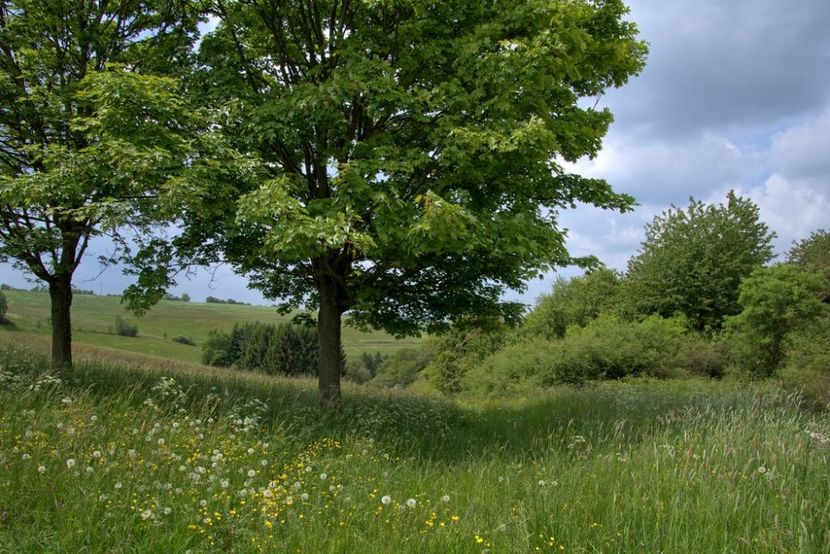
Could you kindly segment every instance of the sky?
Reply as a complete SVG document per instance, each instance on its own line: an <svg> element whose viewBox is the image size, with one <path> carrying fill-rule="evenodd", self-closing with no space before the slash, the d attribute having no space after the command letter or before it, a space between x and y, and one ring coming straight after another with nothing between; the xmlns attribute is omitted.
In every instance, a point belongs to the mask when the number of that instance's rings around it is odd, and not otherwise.
<svg viewBox="0 0 830 554"><path fill-rule="evenodd" d="M646 69L622 88L606 92L597 105L609 108L616 118L596 159L579 161L569 169L582 175L606 179L616 191L633 194L639 205L632 213L618 214L584 206L561 213L560 224L568 230L567 246L573 255L595 255L609 267L625 270L627 260L639 250L645 224L673 204L685 208L690 196L711 203L721 203L730 189L752 199L759 207L762 219L776 234L775 245L781 259L794 240L805 238L813 231L830 226L830 1L818 0L629 0L630 20L638 23L642 38L651 44ZM225 265L181 279L173 294L187 292L197 302L208 295L262 304L270 303ZM108 249L105 241L94 242L76 274L76 287L117 294L130 282L116 266L101 272L96 259ZM556 274L529 282L525 292L509 292L506 297L532 304L539 295L549 291ZM24 275L0 264L0 281L16 286L30 286ZM576 275L575 268L562 268L560 275Z"/></svg>

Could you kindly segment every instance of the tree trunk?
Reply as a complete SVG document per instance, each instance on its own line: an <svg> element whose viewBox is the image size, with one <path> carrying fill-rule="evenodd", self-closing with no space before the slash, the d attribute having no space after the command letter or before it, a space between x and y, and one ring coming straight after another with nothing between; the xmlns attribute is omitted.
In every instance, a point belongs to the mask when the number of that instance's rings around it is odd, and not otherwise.
<svg viewBox="0 0 830 554"><path fill-rule="evenodd" d="M318 332L319 338L319 365L318 369L319 399L321 407L326 409L339 408L341 401L340 377L341 371L341 319L342 311L339 305L337 295L337 285L328 278L320 279L319 292Z"/></svg>
<svg viewBox="0 0 830 554"><path fill-rule="evenodd" d="M51 302L52 342L52 366L55 370L64 371L72 368L72 336L70 312L72 302L71 275L58 275L50 283L49 289Z"/></svg>

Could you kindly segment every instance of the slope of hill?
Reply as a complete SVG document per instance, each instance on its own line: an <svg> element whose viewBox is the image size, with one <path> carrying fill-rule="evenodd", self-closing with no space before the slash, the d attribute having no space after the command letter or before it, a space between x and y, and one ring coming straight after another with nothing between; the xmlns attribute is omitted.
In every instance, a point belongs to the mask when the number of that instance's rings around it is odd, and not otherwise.
<svg viewBox="0 0 830 554"><path fill-rule="evenodd" d="M72 310L73 339L76 343L101 346L192 362L200 361L202 343L213 329L229 330L235 322L249 322L256 321L276 323L289 320L288 316L280 316L274 308L247 305L169 301L162 301L141 318L131 317L120 303L120 297L111 296L75 295ZM49 297L47 292L13 291L4 291L9 303L7 318L14 323L16 332L49 335ZM398 340L382 332L365 333L347 326L343 330L344 346L348 354L379 351L386 352L417 343L419 339ZM114 333L115 319L118 315L139 324L139 335L133 338L120 336ZM197 348L171 341L176 336L188 337L196 342ZM10 330L0 325L0 330Z"/></svg>

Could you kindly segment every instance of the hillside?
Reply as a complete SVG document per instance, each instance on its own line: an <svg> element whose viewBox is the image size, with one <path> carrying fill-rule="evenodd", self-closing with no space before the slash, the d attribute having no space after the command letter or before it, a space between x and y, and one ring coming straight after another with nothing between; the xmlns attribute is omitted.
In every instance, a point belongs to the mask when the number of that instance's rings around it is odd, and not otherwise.
<svg viewBox="0 0 830 554"><path fill-rule="evenodd" d="M199 346L213 329L229 330L235 322L275 322L288 321L288 317L277 314L275 309L263 306L171 301L163 300L140 319L130 316L120 303L120 297L84 295L74 296L72 312L73 340L78 344L94 345L191 362L199 362L201 353ZM7 318L14 323L14 331L49 336L49 297L47 292L4 291L9 303ZM347 354L378 351L387 352L418 343L418 339L398 340L382 332L365 333L344 325L343 340ZM139 328L139 336L134 338L118 336L113 331L116 316L135 321ZM175 343L171 339L177 336L189 337L197 343L196 347ZM0 333L10 331L8 327L0 326Z"/></svg>

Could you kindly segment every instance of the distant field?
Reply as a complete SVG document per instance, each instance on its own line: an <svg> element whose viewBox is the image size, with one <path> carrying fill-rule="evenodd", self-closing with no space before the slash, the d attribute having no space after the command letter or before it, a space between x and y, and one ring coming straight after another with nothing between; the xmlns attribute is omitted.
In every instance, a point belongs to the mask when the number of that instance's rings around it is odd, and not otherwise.
<svg viewBox="0 0 830 554"><path fill-rule="evenodd" d="M73 339L77 343L111 348L198 363L201 353L200 346L213 329L229 330L235 322L283 322L290 318L277 314L275 309L263 306L253 306L188 302L162 301L140 319L128 314L121 304L119 297L76 295L73 301L72 315ZM46 292L4 291L9 303L7 318L15 324L15 331L49 336L49 296ZM398 340L382 332L364 333L347 326L343 329L343 340L347 354L378 351L387 352L419 343L419 338ZM133 338L123 337L113 333L115 318L119 315L138 324L140 336ZM192 339L197 343L196 347L180 344L169 340L176 336L184 336ZM9 332L8 328L0 326L0 332Z"/></svg>

